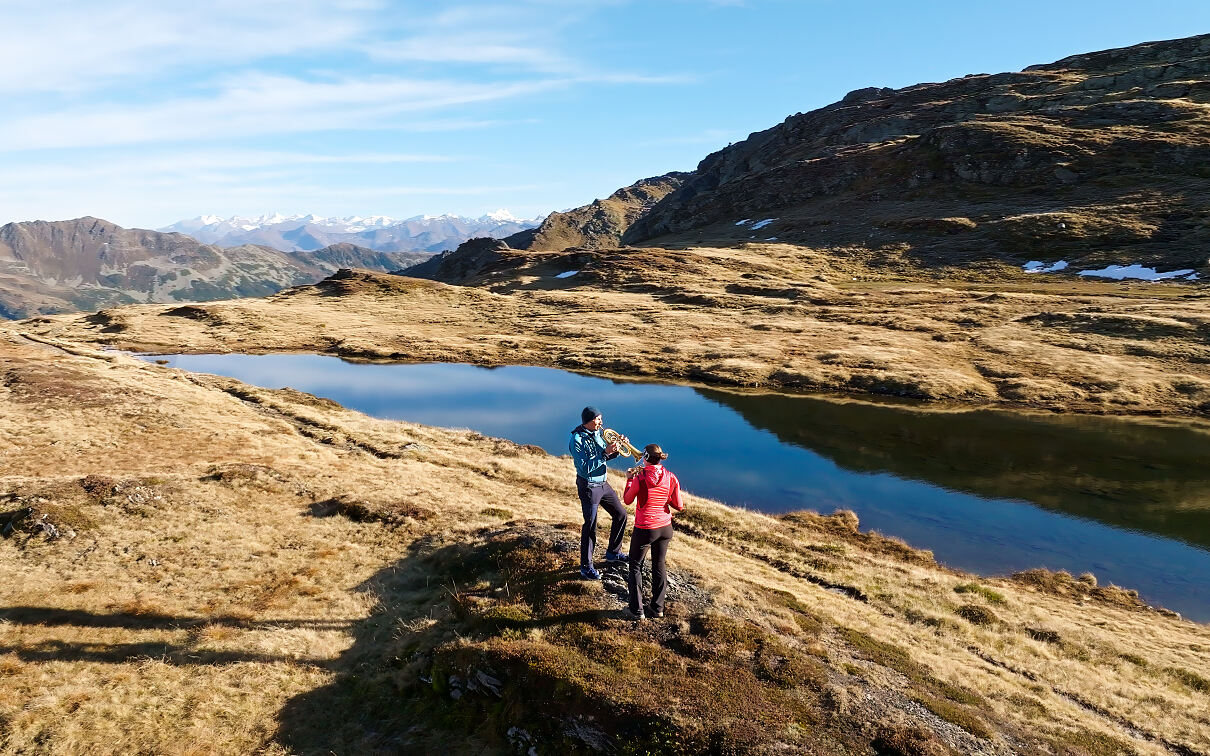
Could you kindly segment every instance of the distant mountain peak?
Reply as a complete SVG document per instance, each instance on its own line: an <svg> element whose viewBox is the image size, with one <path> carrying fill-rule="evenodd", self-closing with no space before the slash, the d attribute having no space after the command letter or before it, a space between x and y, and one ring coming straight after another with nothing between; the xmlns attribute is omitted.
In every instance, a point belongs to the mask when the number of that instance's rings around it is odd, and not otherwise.
<svg viewBox="0 0 1210 756"><path fill-rule="evenodd" d="M401 220L386 215L353 215L341 218L307 214L285 214L275 211L258 216L233 216L225 218L212 213L175 223L157 230L187 234L200 242L228 247L249 244L261 245L288 252L312 251L335 244L347 243L381 252L435 252L453 248L470 238L480 236L498 238L524 231L537 225L542 219L519 219L507 210L501 209L477 218L470 218L452 214L419 215Z"/></svg>
<svg viewBox="0 0 1210 756"><path fill-rule="evenodd" d="M521 222L522 220L506 209L502 208L486 214L481 218L499 222Z"/></svg>

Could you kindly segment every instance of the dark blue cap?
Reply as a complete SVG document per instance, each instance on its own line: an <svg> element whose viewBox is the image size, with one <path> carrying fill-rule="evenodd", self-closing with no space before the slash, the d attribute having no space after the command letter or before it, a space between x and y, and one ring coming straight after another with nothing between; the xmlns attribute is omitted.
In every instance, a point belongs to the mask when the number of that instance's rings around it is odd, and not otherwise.
<svg viewBox="0 0 1210 756"><path fill-rule="evenodd" d="M583 409L581 415L583 424L591 421L602 414L596 407L590 405Z"/></svg>

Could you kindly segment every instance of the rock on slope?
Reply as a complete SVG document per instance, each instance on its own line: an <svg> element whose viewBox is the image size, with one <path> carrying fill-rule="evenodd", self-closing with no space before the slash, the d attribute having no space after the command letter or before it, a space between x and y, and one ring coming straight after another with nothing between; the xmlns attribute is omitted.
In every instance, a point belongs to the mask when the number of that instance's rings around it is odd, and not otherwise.
<svg viewBox="0 0 1210 756"><path fill-rule="evenodd" d="M0 227L0 317L17 318L35 314L94 309L124 303L208 300L267 295L290 286L315 282L340 267L367 267L384 271L417 261L423 255L382 253L352 245L337 245L312 252L292 254L253 245L225 248L202 244L183 234L124 228L100 219L89 217L66 221L13 223Z"/></svg>
<svg viewBox="0 0 1210 756"><path fill-rule="evenodd" d="M514 234L503 239L473 238L464 242L455 250L438 254L427 260L395 272L404 275L453 283L460 283L486 272L498 272L521 266L536 253L559 251L574 247L588 249L605 249L616 247L631 224L663 197L677 188L687 174L674 172L661 176L644 179L616 191L607 198L564 212L551 213L538 227Z"/></svg>
<svg viewBox="0 0 1210 756"><path fill-rule="evenodd" d="M552 213L536 228L519 232L504 239L511 248L539 251L556 251L570 247L605 248L617 246L630 225L664 197L679 187L688 174L680 172L673 172L660 176L644 179L616 191L607 198L595 200L588 205L563 212Z"/></svg>
<svg viewBox="0 0 1210 756"><path fill-rule="evenodd" d="M838 103L799 115L706 157L682 183L630 226L621 239L626 244L776 239L814 246L902 247L928 264L960 263L989 258L1009 261L1070 259L1089 266L1137 262L1168 268L1204 268L1210 233L1210 170L1210 34L1070 57L1018 73L982 74L895 90L873 88L852 92Z"/></svg>

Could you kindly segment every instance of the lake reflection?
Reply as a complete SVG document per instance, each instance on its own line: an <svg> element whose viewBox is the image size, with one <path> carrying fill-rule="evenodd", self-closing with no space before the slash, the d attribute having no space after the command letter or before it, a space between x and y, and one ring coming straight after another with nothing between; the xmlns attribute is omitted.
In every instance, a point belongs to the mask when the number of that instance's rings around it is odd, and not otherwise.
<svg viewBox="0 0 1210 756"><path fill-rule="evenodd" d="M807 508L823 511L849 507L858 513L863 527L902 537L914 546L932 549L943 563L986 574L1005 573L1037 566L1096 574L1100 580L1138 589L1144 598L1206 622L1210 613L1210 475L1203 460L1210 459L1210 435L1195 430L1108 418L1029 416L986 410L944 413L801 396L735 393L670 385L618 382L543 368L511 367L490 369L454 364L364 365L316 355L189 355L167 358L173 367L225 375L265 387L291 386L375 416L449 427L463 427L566 454L568 434L586 403L602 408L606 424L626 434L638 445L658 441L670 455L668 463L690 492L770 513Z"/></svg>

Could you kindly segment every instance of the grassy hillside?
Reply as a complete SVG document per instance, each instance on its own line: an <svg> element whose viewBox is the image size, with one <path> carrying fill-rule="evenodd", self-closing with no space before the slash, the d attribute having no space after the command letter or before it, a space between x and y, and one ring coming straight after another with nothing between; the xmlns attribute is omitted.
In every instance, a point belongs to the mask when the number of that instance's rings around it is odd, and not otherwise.
<svg viewBox="0 0 1210 756"><path fill-rule="evenodd" d="M569 460L475 434L372 419L298 392L261 390L224 378L191 375L66 342L32 340L6 331L0 341L1 520L14 526L0 542L0 564L7 577L0 612L0 750L9 753L120 751L195 753L404 751L586 753L609 743L620 753L869 753L1192 753L1210 750L1205 663L1210 629L1145 608L1129 591L1041 571L1006 579L979 579L936 566L928 553L861 530L852 514L763 516L690 497L669 557L673 583L668 619L636 625L623 620L619 581L584 583L575 578L578 515Z"/></svg>
<svg viewBox="0 0 1210 756"><path fill-rule="evenodd" d="M477 274L456 286L368 272L343 272L313 287L302 287L268 299L178 307L144 306L105 310L94 315L39 318L18 325L25 331L135 349L166 352L311 351L362 359L544 365L592 372L722 384L912 397L931 401L1102 413L1205 414L1210 408L1210 309L1203 289L1190 285L1045 281L1003 266L988 268L982 278L956 276L939 279L896 258L837 257L791 245L763 244L713 248L539 252L497 251L476 263Z"/></svg>

